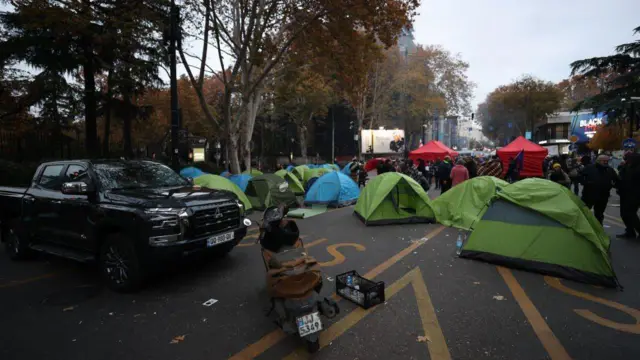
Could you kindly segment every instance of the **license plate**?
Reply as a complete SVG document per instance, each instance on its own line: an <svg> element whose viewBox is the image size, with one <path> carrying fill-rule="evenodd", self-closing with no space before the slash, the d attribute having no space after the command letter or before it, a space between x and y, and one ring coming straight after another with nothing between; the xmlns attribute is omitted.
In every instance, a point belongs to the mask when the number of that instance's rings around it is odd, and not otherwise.
<svg viewBox="0 0 640 360"><path fill-rule="evenodd" d="M300 338L307 335L315 333L322 330L322 322L320 318L319 312L315 312L310 314L302 316L297 318L297 324L299 331Z"/></svg>
<svg viewBox="0 0 640 360"><path fill-rule="evenodd" d="M207 239L207 247L211 247L221 243L223 243L234 239L234 232L229 232L231 233L220 234L222 235L213 236Z"/></svg>

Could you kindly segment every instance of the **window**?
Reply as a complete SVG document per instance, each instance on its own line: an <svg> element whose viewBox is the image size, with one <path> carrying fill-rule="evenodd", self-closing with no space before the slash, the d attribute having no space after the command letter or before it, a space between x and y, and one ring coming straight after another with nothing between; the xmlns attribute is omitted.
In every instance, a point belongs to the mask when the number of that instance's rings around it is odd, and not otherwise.
<svg viewBox="0 0 640 360"><path fill-rule="evenodd" d="M82 181L88 184L89 178L85 168L79 165L69 165L65 174L64 180L65 182Z"/></svg>
<svg viewBox="0 0 640 360"><path fill-rule="evenodd" d="M158 163L146 161L127 161L125 162L110 162L94 164L94 168L101 186L107 190L139 189L140 188L158 188L169 187L188 186L189 183L168 167Z"/></svg>
<svg viewBox="0 0 640 360"><path fill-rule="evenodd" d="M39 185L45 189L54 190L60 190L61 186L61 177L60 175L64 166L65 165L50 165L46 166L39 180Z"/></svg>

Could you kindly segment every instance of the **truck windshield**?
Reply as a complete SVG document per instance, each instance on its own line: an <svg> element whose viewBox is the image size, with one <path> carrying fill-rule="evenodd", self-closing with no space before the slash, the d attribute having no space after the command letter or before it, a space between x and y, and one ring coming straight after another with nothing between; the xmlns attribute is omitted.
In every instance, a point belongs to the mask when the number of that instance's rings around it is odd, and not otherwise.
<svg viewBox="0 0 640 360"><path fill-rule="evenodd" d="M133 161L129 162L105 163L94 164L94 169L98 176L102 188L106 190L134 189L141 188L154 188L184 186L189 185L188 181L180 176L170 168L164 165L158 163L147 161Z"/></svg>

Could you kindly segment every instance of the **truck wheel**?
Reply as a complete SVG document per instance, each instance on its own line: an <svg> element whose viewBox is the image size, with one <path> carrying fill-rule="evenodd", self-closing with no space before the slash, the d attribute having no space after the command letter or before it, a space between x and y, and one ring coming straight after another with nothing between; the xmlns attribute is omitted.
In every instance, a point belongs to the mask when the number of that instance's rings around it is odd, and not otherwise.
<svg viewBox="0 0 640 360"><path fill-rule="evenodd" d="M32 252L28 245L27 241L14 232L12 228L6 229L0 229L2 233L2 239L5 244L5 249L10 259L15 260L21 260L29 258Z"/></svg>
<svg viewBox="0 0 640 360"><path fill-rule="evenodd" d="M120 234L110 235L103 244L101 248L99 262L101 273L107 284L113 290L119 292L132 292L138 290L143 280L143 275L140 262L134 246L130 239Z"/></svg>

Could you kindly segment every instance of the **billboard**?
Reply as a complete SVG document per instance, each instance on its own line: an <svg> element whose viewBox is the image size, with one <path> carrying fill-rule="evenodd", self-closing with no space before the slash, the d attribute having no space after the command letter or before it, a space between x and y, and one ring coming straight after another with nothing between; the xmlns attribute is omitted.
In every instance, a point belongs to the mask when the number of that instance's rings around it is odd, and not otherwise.
<svg viewBox="0 0 640 360"><path fill-rule="evenodd" d="M584 142L588 142L595 134L599 126L607 124L607 116L603 113L594 114L590 113L585 113L574 115L571 122L570 137L576 135L578 143Z"/></svg>
<svg viewBox="0 0 640 360"><path fill-rule="evenodd" d="M361 132L362 146L361 150L363 154L369 153L370 148L372 145L373 154L404 153L404 130L379 130L363 129Z"/></svg>

